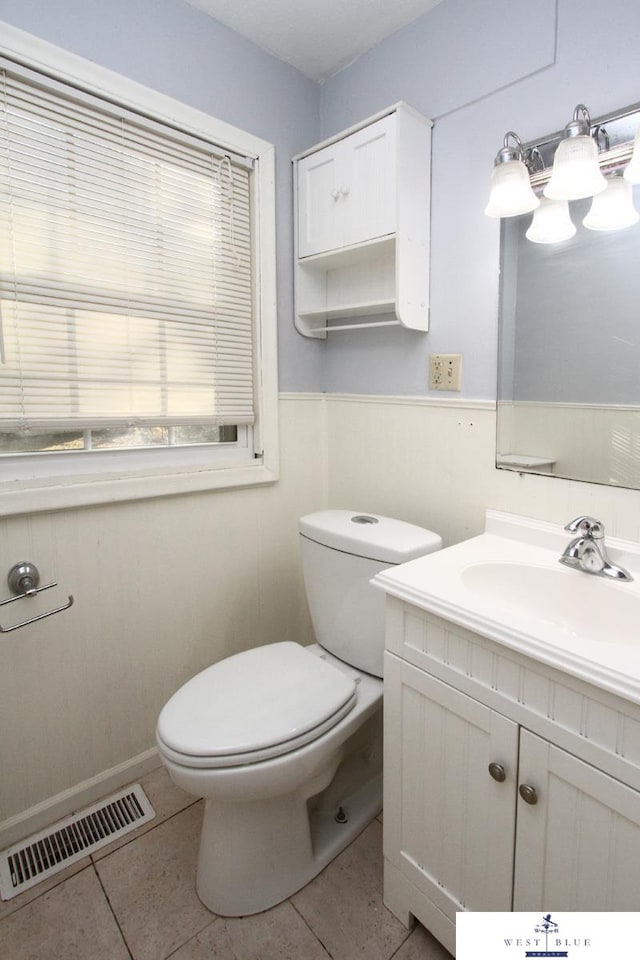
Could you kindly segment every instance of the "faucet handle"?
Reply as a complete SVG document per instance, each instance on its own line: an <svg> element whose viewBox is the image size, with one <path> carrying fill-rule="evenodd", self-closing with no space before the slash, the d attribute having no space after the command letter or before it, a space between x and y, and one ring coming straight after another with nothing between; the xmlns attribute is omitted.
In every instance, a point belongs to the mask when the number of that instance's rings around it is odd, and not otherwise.
<svg viewBox="0 0 640 960"><path fill-rule="evenodd" d="M605 534L604 525L601 521L589 516L579 516L571 521L565 526L565 530L571 533L577 533L584 537L589 537L593 539L603 539Z"/></svg>

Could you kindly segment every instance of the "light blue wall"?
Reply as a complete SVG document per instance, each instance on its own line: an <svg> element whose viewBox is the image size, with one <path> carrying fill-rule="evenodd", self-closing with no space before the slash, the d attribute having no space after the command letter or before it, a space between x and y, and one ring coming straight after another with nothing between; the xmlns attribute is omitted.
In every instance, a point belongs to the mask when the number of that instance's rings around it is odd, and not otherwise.
<svg viewBox="0 0 640 960"><path fill-rule="evenodd" d="M270 141L275 144L277 163L279 349L280 389L312 391L322 388L322 345L299 337L293 326L291 156L319 140L320 88L291 66L277 60L243 38L181 0L0 0L0 19Z"/></svg>
<svg viewBox="0 0 640 960"><path fill-rule="evenodd" d="M473 0L444 0L429 14L401 30L320 87L181 0L0 0L0 18L274 142L277 150L278 259L280 388L284 390L319 390L389 394L426 394L427 355L432 352L463 353L463 397L495 398L498 291L499 224L483 215L491 164L506 131L513 128L527 141L564 125L577 102L586 102L594 115L640 99L637 51L640 38L640 2L636 0ZM402 98L433 120L431 331L427 336L390 328L335 335L326 342L307 341L293 330L292 249L290 156Z"/></svg>
<svg viewBox="0 0 640 960"><path fill-rule="evenodd" d="M402 99L433 119L431 329L426 337L391 328L375 331L335 335L326 345L325 388L330 391L393 394L424 394L429 352L463 353L463 397L495 398L498 289L499 223L483 216L488 184L494 157L507 130L515 129L525 141L558 129L568 121L577 102L585 102L595 116L639 100L638 43L640 39L640 3L636 0L557 0L524 0L443 0L432 12L388 39L322 86L323 137L330 135L396 101Z"/></svg>

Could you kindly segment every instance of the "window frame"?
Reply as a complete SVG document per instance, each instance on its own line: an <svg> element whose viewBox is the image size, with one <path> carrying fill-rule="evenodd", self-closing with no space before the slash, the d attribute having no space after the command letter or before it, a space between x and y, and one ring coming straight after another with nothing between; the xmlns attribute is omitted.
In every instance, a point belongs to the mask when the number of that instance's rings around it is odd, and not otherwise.
<svg viewBox="0 0 640 960"><path fill-rule="evenodd" d="M247 445L238 444L237 463L227 443L216 450L214 446L81 452L58 455L38 454L0 458L0 516L237 487L276 482L278 478L277 339L275 219L275 150L271 143L3 22L0 55L21 65L44 74L227 150L255 161L252 200L254 224L254 272L256 319L254 334L255 364L254 378L256 422L248 433L253 455L247 457Z"/></svg>

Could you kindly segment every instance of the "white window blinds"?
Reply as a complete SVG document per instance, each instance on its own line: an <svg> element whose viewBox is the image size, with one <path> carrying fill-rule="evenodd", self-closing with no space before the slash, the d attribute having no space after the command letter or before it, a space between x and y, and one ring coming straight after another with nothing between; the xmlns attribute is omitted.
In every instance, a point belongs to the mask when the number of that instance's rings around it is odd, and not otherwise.
<svg viewBox="0 0 640 960"><path fill-rule="evenodd" d="M247 165L225 156L219 150L56 83L4 67L0 79L0 431L16 432L47 428L193 423L242 424L253 423L253 319L250 176Z"/></svg>

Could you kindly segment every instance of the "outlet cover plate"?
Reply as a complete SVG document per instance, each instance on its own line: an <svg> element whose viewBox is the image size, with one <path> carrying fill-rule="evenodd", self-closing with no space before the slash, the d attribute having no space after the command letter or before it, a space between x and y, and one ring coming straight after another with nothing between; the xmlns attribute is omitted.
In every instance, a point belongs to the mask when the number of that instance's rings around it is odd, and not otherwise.
<svg viewBox="0 0 640 960"><path fill-rule="evenodd" d="M434 390L460 391L461 387L462 354L430 354L429 359L429 389Z"/></svg>

